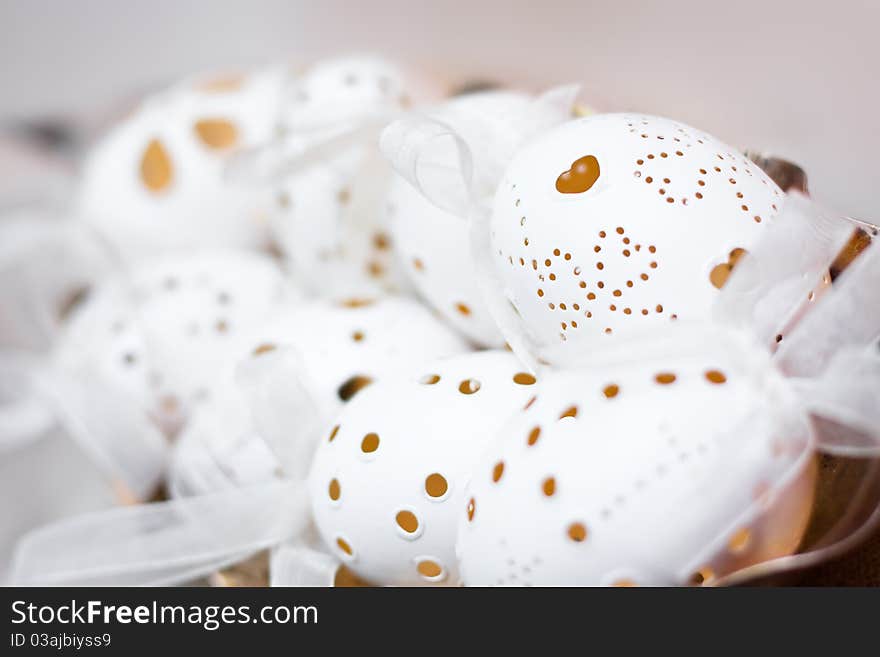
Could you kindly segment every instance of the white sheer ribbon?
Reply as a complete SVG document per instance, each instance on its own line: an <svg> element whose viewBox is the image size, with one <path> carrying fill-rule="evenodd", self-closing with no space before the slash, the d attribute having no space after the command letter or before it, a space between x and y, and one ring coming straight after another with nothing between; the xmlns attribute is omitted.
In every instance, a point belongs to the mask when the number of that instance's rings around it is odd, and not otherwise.
<svg viewBox="0 0 880 657"><path fill-rule="evenodd" d="M278 544L302 531L308 520L306 495L302 484L274 483L180 500L114 509L56 523L30 533L18 544L11 580L18 585L160 585L184 582L209 573L258 551Z"/></svg>
<svg viewBox="0 0 880 657"><path fill-rule="evenodd" d="M256 430L278 459L286 476L295 480L304 479L307 474L315 444L314 439L324 424L325 414L311 392L311 386L302 378L305 371L302 358L293 346L284 346L250 358L238 366L236 374L237 383L251 410Z"/></svg>
<svg viewBox="0 0 880 657"><path fill-rule="evenodd" d="M724 287L714 314L716 320L723 323L732 323L748 329L763 344L774 345L775 337L794 321L810 299L810 295L821 288L830 264L843 247L853 230L852 225L842 217L828 212L797 192L787 194L783 211L768 224L761 239L739 262Z"/></svg>
<svg viewBox="0 0 880 657"><path fill-rule="evenodd" d="M280 348L250 358L236 370L237 386L250 407L256 428L280 461L286 480L178 498L166 502L133 506L71 519L30 533L20 542L13 582L38 585L152 585L181 583L241 560L258 550L288 543L298 548L283 552L276 561L290 577L302 578L320 571L316 548L304 544L311 528L304 481L323 416L302 379L301 358L293 348ZM73 388L71 395L83 394Z"/></svg>
<svg viewBox="0 0 880 657"><path fill-rule="evenodd" d="M336 573L340 566L339 560L326 552L301 544L282 545L273 550L270 561L270 586L295 587L305 586L326 587L333 586Z"/></svg>

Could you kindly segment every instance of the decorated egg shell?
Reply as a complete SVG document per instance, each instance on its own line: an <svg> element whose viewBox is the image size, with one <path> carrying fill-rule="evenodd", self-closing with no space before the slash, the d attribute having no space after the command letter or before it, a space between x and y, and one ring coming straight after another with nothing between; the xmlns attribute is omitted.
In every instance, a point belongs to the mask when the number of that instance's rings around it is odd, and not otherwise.
<svg viewBox="0 0 880 657"><path fill-rule="evenodd" d="M326 545L354 574L377 585L458 584L458 571L453 552L457 519L464 502L464 483L474 461L503 422L535 394L535 378L524 372L514 355L500 351L478 352L436 362L399 378L387 378L362 392L343 410L321 438L309 477L309 492L315 522Z"/></svg>
<svg viewBox="0 0 880 657"><path fill-rule="evenodd" d="M300 157L300 153L351 129L361 132L329 152L320 162L299 168L282 180L277 191L272 221L272 234L280 249L291 261L299 277L319 294L336 293L373 293L385 289L396 291L405 290L405 278L394 256L386 218L381 210L390 175L390 168L377 150L378 132L385 123L380 119L393 116L409 104L411 97L424 98L438 95L436 84L375 56L354 55L321 61L307 70L300 79L289 79L280 121L281 133L287 135L287 146L293 159Z"/></svg>
<svg viewBox="0 0 880 657"><path fill-rule="evenodd" d="M327 298L351 295L371 296L387 291L404 291L407 287L406 280L397 259L385 218L380 209L382 199L386 193L389 173L385 162L371 159L373 166L362 166L367 154L350 151L331 160L310 166L280 183L271 217L272 234L274 241L299 280L315 294Z"/></svg>
<svg viewBox="0 0 880 657"><path fill-rule="evenodd" d="M404 297L384 297L376 299L350 299L338 302L319 300L307 302L288 309L251 336L252 357L257 359L277 348L293 349L301 361L301 378L323 413L333 413L360 390L374 381L409 370L416 363L447 357L469 351L469 345L419 303Z"/></svg>
<svg viewBox="0 0 880 657"><path fill-rule="evenodd" d="M85 163L77 204L80 215L126 257L141 257L166 250L208 246L260 248L266 245L268 217L272 196L267 187L233 180L225 174L232 154L264 143L274 136L283 77L279 72L269 71L251 76L181 83L146 99L134 113L111 130L94 148Z"/></svg>
<svg viewBox="0 0 880 657"><path fill-rule="evenodd" d="M300 78L289 78L285 91L281 120L283 128L297 130L307 127L337 125L375 113L393 112L408 107L414 99L437 96L439 92L438 85L423 76L418 76L379 56L366 54L355 54L320 60L308 68Z"/></svg>
<svg viewBox="0 0 880 657"><path fill-rule="evenodd" d="M391 184L386 210L390 218L391 234L412 282L420 294L461 332L479 344L487 346L501 346L504 342L479 293L470 248L468 218L456 215L437 206L397 174ZM496 133L505 126L505 119L524 110L533 99L525 94L495 91L469 94L452 100L426 113L449 125L468 143L476 144L505 138ZM474 157L481 158L485 149L474 149Z"/></svg>
<svg viewBox="0 0 880 657"><path fill-rule="evenodd" d="M577 119L551 130L521 150L509 166L497 192L491 222L492 256L510 301L521 315L524 327L539 346L551 345L676 318L705 319L718 291L744 251L748 251L783 206L785 195L757 166L733 148L694 128L663 118L633 114L607 114Z"/></svg>
<svg viewBox="0 0 880 657"><path fill-rule="evenodd" d="M374 381L410 370L415 364L465 352L470 348L462 339L412 299L387 297L376 301L350 300L340 303L316 300L288 306L267 319L238 344L242 351L228 354L225 366L210 388L208 398L179 437L170 477L172 489L177 496L267 481L281 474L284 469L260 429L283 432L283 441L310 441L308 422L288 396L296 393L285 389L255 403L244 386L249 384L234 373L242 357L257 365L281 351L294 351L297 383L314 407L318 422L327 422L347 400ZM266 385L279 386L283 379L266 379ZM297 452L304 455L312 453L310 444ZM305 469L305 462L293 466Z"/></svg>
<svg viewBox="0 0 880 657"><path fill-rule="evenodd" d="M809 433L785 380L766 366L736 352L717 349L660 364L638 363L623 367L553 373L544 378L536 401L510 421L474 468L461 510L457 551L465 585L677 585L708 582L746 566L795 551L810 515L816 464L807 446Z"/></svg>
<svg viewBox="0 0 880 657"><path fill-rule="evenodd" d="M173 434L193 406L204 400L223 364L235 353L243 353L238 344L278 306L298 296L273 261L257 254L221 251L162 258L136 267L129 275L123 275L100 286L72 316L61 337L55 355L55 363L68 371L96 377L112 387L127 391L132 398L142 400L143 406L166 431Z"/></svg>

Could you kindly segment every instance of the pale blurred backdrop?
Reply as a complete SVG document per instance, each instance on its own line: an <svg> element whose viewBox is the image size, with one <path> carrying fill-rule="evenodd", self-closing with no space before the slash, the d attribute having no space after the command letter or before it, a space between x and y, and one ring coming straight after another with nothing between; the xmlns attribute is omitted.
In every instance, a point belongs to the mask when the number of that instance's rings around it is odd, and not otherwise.
<svg viewBox="0 0 880 657"><path fill-rule="evenodd" d="M110 103L188 72L259 65L281 58L303 61L324 54L374 49L457 79L476 75L537 87L571 79L583 83L585 100L608 110L641 110L677 118L714 133L737 146L765 149L801 163L809 173L814 194L822 201L858 218L880 220L880 195L876 190L880 135L875 117L880 103L880 2L876 0L838 0L832 2L753 0L667 0L658 3L645 0L462 0L423 2L415 0L346 1L256 0L154 0L147 2L116 0L0 0L0 122L104 112Z"/></svg>

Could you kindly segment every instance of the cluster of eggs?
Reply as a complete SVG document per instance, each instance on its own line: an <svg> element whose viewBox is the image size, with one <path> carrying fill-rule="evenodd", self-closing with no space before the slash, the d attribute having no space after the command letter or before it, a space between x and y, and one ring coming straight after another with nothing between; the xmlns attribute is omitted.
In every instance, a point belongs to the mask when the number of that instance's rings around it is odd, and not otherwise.
<svg viewBox="0 0 880 657"><path fill-rule="evenodd" d="M656 117L618 114L587 117L564 125L517 153L497 191L492 222L493 263L506 284L507 294L535 341L542 346L577 341L582 336L613 333L641 324L704 317L737 261L759 239L763 228L781 211L785 196L775 183L740 153L709 135L679 123Z"/></svg>
<svg viewBox="0 0 880 657"><path fill-rule="evenodd" d="M398 69L372 57L322 62L300 75L279 68L248 76L182 83L149 99L99 143L88 158L78 196L78 214L125 263L123 272L99 284L70 317L51 357L56 367L125 393L174 446L166 483L172 496L183 498L294 476L305 471L313 522L328 551L360 579L381 585L681 584L706 581L796 549L810 510L815 472L792 392L773 369L732 347L708 344L688 355L626 364L531 372L512 354L483 294L468 217L436 205L377 156L375 125L409 110L413 87ZM497 182L488 225L488 265L531 341L563 355L676 319L704 321L731 272L783 209L786 195L755 163L714 137L673 120L634 114L571 115L516 149ZM529 112L531 96L507 92L483 92L453 98L424 112L470 144L477 175L499 165L511 118ZM236 178L235 171L269 161L273 172L254 181ZM304 445L293 464L274 448L285 442Z"/></svg>
<svg viewBox="0 0 880 657"><path fill-rule="evenodd" d="M542 371L540 383L508 353L487 351L460 356L373 386L325 427L308 480L314 519L328 549L358 577L382 585L703 585L755 563L792 553L798 546L810 515L816 472L808 444L811 429L801 421L789 388L771 368L734 348L710 343L690 355L622 365ZM600 345L595 336L624 334L632 324L677 320L707 321L713 302L740 258L760 240L763 230L783 210L784 194L766 174L733 148L704 133L674 121L641 115L602 115L571 120L537 138L517 153L499 184L490 223L493 265L525 329L538 345L561 346L574 357L580 345ZM390 192L393 233L418 291L458 328L481 345L498 344L498 333L483 303L469 304L475 286L465 219L434 206L401 178ZM467 98L450 103L453 109L479 111ZM453 123L456 113L448 108L440 119Z"/></svg>
<svg viewBox="0 0 880 657"><path fill-rule="evenodd" d="M377 57L351 56L320 62L299 74L285 66L251 74L189 80L150 96L94 146L86 162L76 198L77 214L124 259L146 258L171 250L211 247L280 250L302 282L315 289L334 285L327 272L348 267L350 277L373 279L373 289L399 285L388 245L389 239L380 212L374 212L373 186L382 190L382 163L370 155L375 149L370 131L344 145L329 148L314 164L303 163L305 153L368 121L402 112L411 102L411 93L431 96L431 84L410 81L400 69ZM268 172L259 166L261 158L271 160Z"/></svg>
<svg viewBox="0 0 880 657"><path fill-rule="evenodd" d="M309 490L314 519L327 547L348 568L366 581L387 585L674 585L709 582L748 565L795 551L810 515L816 465L806 448L809 428L799 423L789 388L766 371L743 365L744 355L708 345L699 355L656 363L547 373L539 382L510 353L488 350L439 361L417 372L380 382L355 399L326 427L310 471ZM756 415L777 420L748 424Z"/></svg>

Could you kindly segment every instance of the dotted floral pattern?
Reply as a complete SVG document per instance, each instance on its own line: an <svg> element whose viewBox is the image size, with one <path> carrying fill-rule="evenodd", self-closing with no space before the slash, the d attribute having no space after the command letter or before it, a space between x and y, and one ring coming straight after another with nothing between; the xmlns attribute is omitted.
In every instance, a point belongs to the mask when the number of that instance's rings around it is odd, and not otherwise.
<svg viewBox="0 0 880 657"><path fill-rule="evenodd" d="M505 176L495 202L491 233L495 263L511 300L526 327L541 345L566 342L583 336L610 334L644 323L704 316L739 256L759 238L763 226L777 215L785 196L757 166L718 139L672 120L636 115L601 115L570 122L534 142L515 158Z"/></svg>

